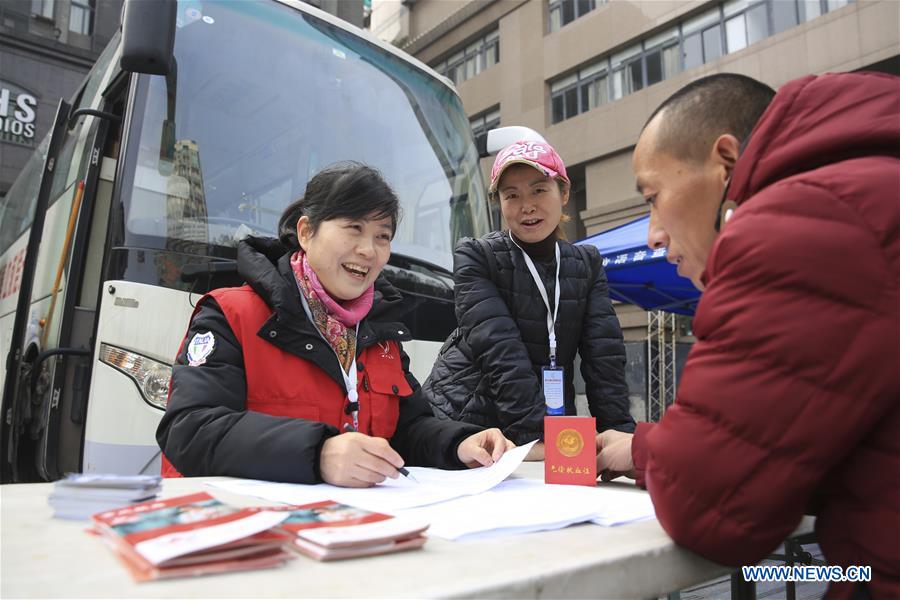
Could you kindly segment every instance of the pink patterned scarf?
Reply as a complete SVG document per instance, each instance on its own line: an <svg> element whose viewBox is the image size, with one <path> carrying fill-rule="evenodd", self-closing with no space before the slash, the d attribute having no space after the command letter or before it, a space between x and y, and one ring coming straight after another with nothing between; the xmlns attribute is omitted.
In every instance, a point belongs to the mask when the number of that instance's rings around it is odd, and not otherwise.
<svg viewBox="0 0 900 600"><path fill-rule="evenodd" d="M344 370L348 373L356 352L356 332L355 327L368 313L373 305L374 293L374 286L370 286L360 297L348 301L338 302L324 289L314 271L309 264L302 250L292 254L291 264L298 287L308 303L315 325L335 351Z"/></svg>

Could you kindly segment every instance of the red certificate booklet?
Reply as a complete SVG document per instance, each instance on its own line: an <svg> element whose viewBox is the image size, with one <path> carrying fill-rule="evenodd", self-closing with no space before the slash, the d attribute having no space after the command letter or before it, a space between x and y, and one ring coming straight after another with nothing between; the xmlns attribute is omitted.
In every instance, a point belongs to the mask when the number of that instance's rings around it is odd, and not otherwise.
<svg viewBox="0 0 900 600"><path fill-rule="evenodd" d="M548 416L544 418L545 448L545 484L566 484L595 486L597 478L596 465L596 422L594 417L562 416Z"/></svg>

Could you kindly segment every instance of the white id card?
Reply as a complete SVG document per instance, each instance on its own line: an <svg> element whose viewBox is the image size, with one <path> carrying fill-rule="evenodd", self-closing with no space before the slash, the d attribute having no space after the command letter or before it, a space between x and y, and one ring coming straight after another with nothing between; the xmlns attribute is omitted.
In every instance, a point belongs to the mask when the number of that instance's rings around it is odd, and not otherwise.
<svg viewBox="0 0 900 600"><path fill-rule="evenodd" d="M560 367L542 367L542 386L545 399L547 415L565 415L564 400L564 370Z"/></svg>

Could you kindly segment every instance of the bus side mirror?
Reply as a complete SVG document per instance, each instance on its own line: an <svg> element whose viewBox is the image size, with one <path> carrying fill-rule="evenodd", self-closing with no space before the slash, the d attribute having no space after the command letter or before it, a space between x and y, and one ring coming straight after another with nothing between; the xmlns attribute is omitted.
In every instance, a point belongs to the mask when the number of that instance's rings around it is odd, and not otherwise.
<svg viewBox="0 0 900 600"><path fill-rule="evenodd" d="M122 43L121 68L129 72L159 75L167 75L170 71L173 60L177 10L176 0L125 0L122 15Z"/></svg>

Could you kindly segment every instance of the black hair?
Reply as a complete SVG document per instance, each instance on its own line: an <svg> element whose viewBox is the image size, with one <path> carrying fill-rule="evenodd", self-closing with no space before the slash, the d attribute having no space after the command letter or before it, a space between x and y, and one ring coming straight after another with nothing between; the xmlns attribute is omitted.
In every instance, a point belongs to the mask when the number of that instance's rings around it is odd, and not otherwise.
<svg viewBox="0 0 900 600"><path fill-rule="evenodd" d="M307 184L303 197L291 203L282 214L278 226L279 239L284 246L294 251L300 248L297 236L297 223L301 216L307 216L313 235L323 221L344 218L353 220L366 218L371 219L392 218L391 230L394 235L400 216L400 206L397 196L378 170L360 163L351 161L333 164L316 174Z"/></svg>
<svg viewBox="0 0 900 600"><path fill-rule="evenodd" d="M715 140L724 133L734 135L741 143L745 142L775 95L775 91L770 87L747 76L730 73L712 75L693 81L676 92L661 104L645 123L644 128L659 114L664 111L656 137L655 149L687 161L700 162L705 160Z"/></svg>

